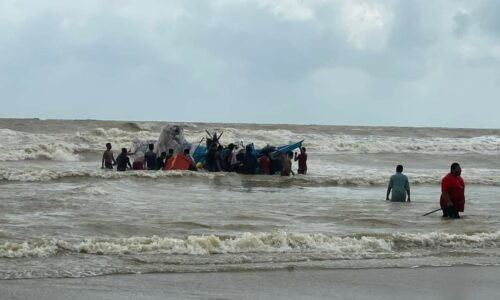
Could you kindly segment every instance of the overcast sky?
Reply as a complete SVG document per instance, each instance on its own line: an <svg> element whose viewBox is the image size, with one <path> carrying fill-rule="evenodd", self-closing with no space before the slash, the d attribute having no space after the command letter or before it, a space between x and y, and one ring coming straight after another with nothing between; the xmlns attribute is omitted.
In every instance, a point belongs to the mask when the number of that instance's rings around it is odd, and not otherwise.
<svg viewBox="0 0 500 300"><path fill-rule="evenodd" d="M0 117L28 117L51 118L274 123L413 126L481 127L500 128L500 0L471 1L449 0L435 1L391 0L385 1L327 0L126 0L28 1L0 0Z"/></svg>

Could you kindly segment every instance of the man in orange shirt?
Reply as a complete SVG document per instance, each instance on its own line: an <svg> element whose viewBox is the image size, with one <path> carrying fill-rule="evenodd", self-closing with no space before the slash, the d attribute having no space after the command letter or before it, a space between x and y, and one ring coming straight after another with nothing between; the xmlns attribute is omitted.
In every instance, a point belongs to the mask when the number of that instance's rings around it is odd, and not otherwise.
<svg viewBox="0 0 500 300"><path fill-rule="evenodd" d="M450 173L445 176L442 180L441 185L442 192L440 200L440 205L443 212L443 217L460 218L459 213L464 211L465 197L464 190L465 192L465 185L463 180L461 176L461 166L457 163L453 163L450 169Z"/></svg>

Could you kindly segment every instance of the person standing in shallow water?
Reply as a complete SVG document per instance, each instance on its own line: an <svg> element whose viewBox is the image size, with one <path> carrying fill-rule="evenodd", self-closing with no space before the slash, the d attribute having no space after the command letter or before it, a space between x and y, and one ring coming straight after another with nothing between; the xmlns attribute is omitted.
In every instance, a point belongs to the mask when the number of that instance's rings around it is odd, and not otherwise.
<svg viewBox="0 0 500 300"><path fill-rule="evenodd" d="M281 172L281 176L290 176L290 174L295 175L295 174L292 169L292 162L293 154L290 150L290 152L286 153L287 154L281 153L283 160L283 166Z"/></svg>
<svg viewBox="0 0 500 300"><path fill-rule="evenodd" d="M464 212L465 196L465 185L463 180L461 176L461 168L459 164L455 162L450 166L450 172L442 179L441 186L442 193L440 199L440 206L443 212L443 217L460 218L459 212Z"/></svg>
<svg viewBox="0 0 500 300"><path fill-rule="evenodd" d="M145 165L144 167L148 170L156 170L157 154L153 151L154 149L154 144L149 144L149 151L146 152L144 156L144 161Z"/></svg>
<svg viewBox="0 0 500 300"><path fill-rule="evenodd" d="M117 171L126 171L127 167L130 169L132 168L128 154L129 154L126 148L122 148L121 153L117 158L116 160L117 162Z"/></svg>
<svg viewBox="0 0 500 300"><path fill-rule="evenodd" d="M112 148L111 143L107 143L106 146L107 150L104 151L102 159L102 167L100 168L113 169L113 165L117 164L114 158L113 153L111 150Z"/></svg>
<svg viewBox="0 0 500 300"><path fill-rule="evenodd" d="M164 167L166 161L167 153L165 152L161 152L160 156L157 157L156 164L156 169L154 170L162 170Z"/></svg>
<svg viewBox="0 0 500 300"><path fill-rule="evenodd" d="M298 169L297 173L305 175L307 172L307 156L306 149L305 147L301 147L300 150L300 154L297 155L297 152L295 152L294 162L298 160Z"/></svg>
<svg viewBox="0 0 500 300"><path fill-rule="evenodd" d="M388 187L387 189L386 200L389 200L389 195L392 193L390 200L394 202L406 202L406 195L408 195L407 201L410 202L410 187L408 179L406 175L402 174L403 170L403 166L399 164L396 168L396 174L392 175L389 181Z"/></svg>

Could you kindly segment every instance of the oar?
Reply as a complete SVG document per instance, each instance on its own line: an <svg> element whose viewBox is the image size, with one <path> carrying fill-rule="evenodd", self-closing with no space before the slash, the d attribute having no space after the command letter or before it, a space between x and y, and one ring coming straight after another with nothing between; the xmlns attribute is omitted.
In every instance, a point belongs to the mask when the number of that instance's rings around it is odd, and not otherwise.
<svg viewBox="0 0 500 300"><path fill-rule="evenodd" d="M205 138L204 136L199 142L193 153L194 154L199 147L202 142Z"/></svg>
<svg viewBox="0 0 500 300"><path fill-rule="evenodd" d="M432 211L421 216L426 216L430 214L434 213L442 209L440 208L437 209Z"/></svg>

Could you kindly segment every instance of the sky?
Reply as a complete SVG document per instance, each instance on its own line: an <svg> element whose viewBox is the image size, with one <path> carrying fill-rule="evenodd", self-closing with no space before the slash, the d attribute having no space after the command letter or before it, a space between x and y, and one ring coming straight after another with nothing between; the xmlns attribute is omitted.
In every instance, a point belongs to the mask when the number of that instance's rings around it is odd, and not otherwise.
<svg viewBox="0 0 500 300"><path fill-rule="evenodd" d="M191 122L280 123L306 124L500 128L500 0L442 0L438 1L398 0L365 1L359 0L77 0L0 0L0 117L27 117L69 119L149 120Z"/></svg>

